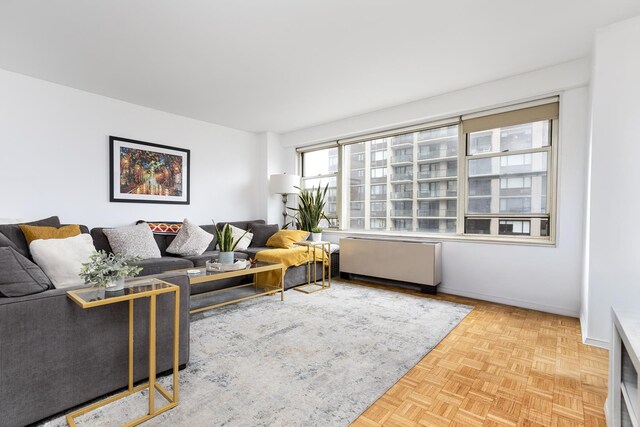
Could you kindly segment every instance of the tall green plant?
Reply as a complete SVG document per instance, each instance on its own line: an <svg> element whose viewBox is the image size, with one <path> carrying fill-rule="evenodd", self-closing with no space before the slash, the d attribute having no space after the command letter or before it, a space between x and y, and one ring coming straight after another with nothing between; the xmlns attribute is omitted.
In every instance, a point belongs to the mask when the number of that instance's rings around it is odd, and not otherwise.
<svg viewBox="0 0 640 427"><path fill-rule="evenodd" d="M250 231L248 229L245 233L236 240L234 242L232 230L229 224L225 224L221 231L216 224L215 229L216 235L219 247L221 252L233 252L242 238Z"/></svg>
<svg viewBox="0 0 640 427"><path fill-rule="evenodd" d="M328 219L324 212L326 202L325 198L328 190L328 183L323 189L319 186L318 188L312 187L312 189L303 189L294 187L299 190L298 203L298 208L287 208L295 212L294 219L290 224L294 222L298 229L311 232L314 228L317 229L321 220Z"/></svg>

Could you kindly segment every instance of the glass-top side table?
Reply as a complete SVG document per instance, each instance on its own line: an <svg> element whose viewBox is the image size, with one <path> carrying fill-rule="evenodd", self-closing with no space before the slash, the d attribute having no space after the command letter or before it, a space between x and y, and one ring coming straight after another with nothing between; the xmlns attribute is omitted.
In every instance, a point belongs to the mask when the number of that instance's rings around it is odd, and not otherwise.
<svg viewBox="0 0 640 427"><path fill-rule="evenodd" d="M149 404L148 413L124 425L129 426L134 426L144 422L178 405L179 315L179 287L175 285L156 279L144 279L127 283L122 291L107 292L102 288L88 288L73 290L67 292L68 297L84 309L129 301L128 340L128 386L127 390L68 414L66 418L67 422L71 427L75 426L75 418L145 389L149 389L148 398ZM156 382L156 300L157 296L165 293L174 293L174 332L173 355L173 393L169 393L166 389ZM134 387L133 337L134 333L134 301L141 298L149 298L149 378L147 382ZM169 403L156 409L155 404L155 393L156 389Z"/></svg>
<svg viewBox="0 0 640 427"><path fill-rule="evenodd" d="M307 284L293 288L297 291L309 294L331 288L331 242L327 241L302 241L295 243L293 245L306 247L308 252L307 271ZM322 262L322 274L321 281L318 280L317 268L316 264L317 260L316 251L319 247L323 251L323 257L318 261ZM324 264L324 257L325 255L328 259L327 265ZM311 271L313 265L313 281L311 277ZM325 269L329 270L325 276ZM311 256L311 251L314 254Z"/></svg>

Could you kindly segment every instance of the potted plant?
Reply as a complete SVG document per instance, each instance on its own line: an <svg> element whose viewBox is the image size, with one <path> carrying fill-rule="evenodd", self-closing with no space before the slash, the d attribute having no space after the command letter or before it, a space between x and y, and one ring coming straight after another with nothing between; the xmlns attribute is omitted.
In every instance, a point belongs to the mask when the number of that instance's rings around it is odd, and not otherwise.
<svg viewBox="0 0 640 427"><path fill-rule="evenodd" d="M245 231L238 239L234 241L231 227L229 224L225 224L221 231L216 225L215 230L218 242L220 252L219 253L218 259L221 264L234 264L234 251L240 241L250 230Z"/></svg>
<svg viewBox="0 0 640 427"><path fill-rule="evenodd" d="M315 233L320 233L323 231L319 228L319 224L322 219L328 220L324 212L326 202L325 198L328 190L328 183L323 189L319 186L316 190L315 186L310 189L303 189L296 187L299 191L298 208L288 208L295 212L293 221L298 229L307 231L313 234L316 229ZM321 236L317 239L320 240Z"/></svg>
<svg viewBox="0 0 640 427"><path fill-rule="evenodd" d="M88 264L83 262L79 275L84 280L86 284L90 284L96 287L104 287L106 291L118 291L124 289L124 278L137 276L143 268L129 264L141 260L139 257L128 257L120 254L108 253L103 250L99 250L90 255Z"/></svg>
<svg viewBox="0 0 640 427"><path fill-rule="evenodd" d="M311 241L316 242L318 242L322 240L322 229L319 227L313 227L311 231Z"/></svg>

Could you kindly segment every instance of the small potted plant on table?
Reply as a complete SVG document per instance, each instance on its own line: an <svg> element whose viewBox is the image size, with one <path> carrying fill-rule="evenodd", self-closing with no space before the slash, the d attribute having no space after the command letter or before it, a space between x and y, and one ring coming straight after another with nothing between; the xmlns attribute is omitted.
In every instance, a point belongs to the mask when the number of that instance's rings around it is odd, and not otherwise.
<svg viewBox="0 0 640 427"><path fill-rule="evenodd" d="M216 225L215 230L217 238L220 252L219 251L218 260L220 264L234 264L234 251L240 241L250 230L245 231L238 239L234 241L232 230L229 224L225 224L221 231Z"/></svg>
<svg viewBox="0 0 640 427"><path fill-rule="evenodd" d="M104 287L107 292L123 290L124 286L124 281L125 277L133 277L137 275L142 271L142 267L135 266L129 264L140 260L140 257L128 257L120 254L108 253L102 250L93 253L89 258L89 263L83 263L79 275L88 284L98 287Z"/></svg>

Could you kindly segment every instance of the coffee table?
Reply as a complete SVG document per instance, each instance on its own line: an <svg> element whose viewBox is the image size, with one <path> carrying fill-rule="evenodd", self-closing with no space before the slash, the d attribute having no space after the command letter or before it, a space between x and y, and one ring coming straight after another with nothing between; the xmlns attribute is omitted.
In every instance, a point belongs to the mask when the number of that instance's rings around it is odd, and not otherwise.
<svg viewBox="0 0 640 427"><path fill-rule="evenodd" d="M210 291L198 294L192 295L191 299L207 296L212 297L212 303L200 307L192 308L189 314L193 314L234 303L262 296L273 295L277 293L281 293L281 301L284 301L284 266L280 263L257 262L256 264L243 269L230 271L209 271L204 267L176 270L176 272L184 272L188 274L190 284L192 289L199 284L219 280L237 277L253 275L253 282L216 290ZM257 274L270 271L280 271L280 284L276 286L257 283ZM197 273L189 273L187 272L197 271Z"/></svg>

